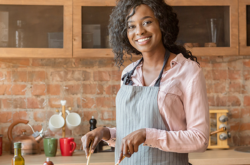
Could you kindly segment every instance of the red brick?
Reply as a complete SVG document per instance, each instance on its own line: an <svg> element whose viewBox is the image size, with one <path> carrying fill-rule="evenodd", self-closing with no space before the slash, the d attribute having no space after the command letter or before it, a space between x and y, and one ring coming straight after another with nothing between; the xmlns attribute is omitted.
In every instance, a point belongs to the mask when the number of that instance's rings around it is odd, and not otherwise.
<svg viewBox="0 0 250 165"><path fill-rule="evenodd" d="M13 79L13 82L27 82L27 71L7 71L7 77L6 75L7 81L11 82Z"/></svg>
<svg viewBox="0 0 250 165"><path fill-rule="evenodd" d="M116 119L116 111L107 111L109 110L105 111L107 110L102 110L101 113L101 118L102 120L115 121Z"/></svg>
<svg viewBox="0 0 250 165"><path fill-rule="evenodd" d="M85 94L103 94L103 89L104 91L103 86L104 85L98 84L84 84L82 85L83 91L82 93Z"/></svg>
<svg viewBox="0 0 250 165"><path fill-rule="evenodd" d="M240 57L234 56L236 57L227 57L227 60L231 62L228 62L228 66L230 69L237 70L241 70L243 67L243 63L241 57Z"/></svg>
<svg viewBox="0 0 250 165"><path fill-rule="evenodd" d="M226 81L222 80L218 82L214 82L214 93L225 93L226 91Z"/></svg>
<svg viewBox="0 0 250 165"><path fill-rule="evenodd" d="M42 98L27 98L27 108L32 109L43 109L44 108L43 103L44 103L44 99Z"/></svg>
<svg viewBox="0 0 250 165"><path fill-rule="evenodd" d="M42 122L46 120L46 111L42 110L44 111L38 110L40 111L34 111L33 114L33 119L37 122Z"/></svg>
<svg viewBox="0 0 250 165"><path fill-rule="evenodd" d="M52 95L60 95L60 85L58 84L50 84L48 85L47 86L47 94Z"/></svg>
<svg viewBox="0 0 250 165"><path fill-rule="evenodd" d="M16 111L18 112L14 112L13 117L13 121L15 121L19 119L29 120L28 119L28 115L26 111Z"/></svg>
<svg viewBox="0 0 250 165"><path fill-rule="evenodd" d="M97 66L99 67L97 68L110 68L114 67L115 62L113 58L102 58L98 59L97 63L98 62Z"/></svg>
<svg viewBox="0 0 250 165"><path fill-rule="evenodd" d="M230 118L235 119L237 119L241 117L240 113L241 115L241 109L239 108L234 108L230 110L231 116Z"/></svg>
<svg viewBox="0 0 250 165"><path fill-rule="evenodd" d="M243 73L244 80L250 80L250 70L244 70Z"/></svg>
<svg viewBox="0 0 250 165"><path fill-rule="evenodd" d="M239 132L240 131L243 131L250 130L250 123L241 123L240 128Z"/></svg>
<svg viewBox="0 0 250 165"><path fill-rule="evenodd" d="M200 64L201 68L212 68L212 64L208 62L200 61L198 59L198 61Z"/></svg>
<svg viewBox="0 0 250 165"><path fill-rule="evenodd" d="M44 71L30 71L32 72L28 72L28 81L31 82L45 82L46 76L46 72Z"/></svg>
<svg viewBox="0 0 250 165"><path fill-rule="evenodd" d="M93 77L94 75L94 81L110 81L111 80L111 76L109 71L95 71Z"/></svg>
<svg viewBox="0 0 250 165"><path fill-rule="evenodd" d="M214 62L212 65L213 68L227 68L228 67L228 63L220 63Z"/></svg>
<svg viewBox="0 0 250 165"><path fill-rule="evenodd" d="M2 99L2 108L7 109L11 108L18 109L26 109L26 98L12 98L14 99L10 98L4 98L6 99Z"/></svg>
<svg viewBox="0 0 250 165"><path fill-rule="evenodd" d="M106 92L106 94L111 95L116 95L120 88L120 84L118 85L111 85L107 86L105 90Z"/></svg>
<svg viewBox="0 0 250 165"><path fill-rule="evenodd" d="M228 76L230 80L240 80L241 78L241 71L239 70L234 71L236 70L231 70L228 72Z"/></svg>
<svg viewBox="0 0 250 165"><path fill-rule="evenodd" d="M226 80L228 78L227 75L227 70L213 70L212 74L213 72L213 79L216 80Z"/></svg>
<svg viewBox="0 0 250 165"><path fill-rule="evenodd" d="M49 66L53 67L55 64L55 59L32 59L32 66Z"/></svg>
<svg viewBox="0 0 250 165"><path fill-rule="evenodd" d="M85 58L87 59L83 58L85 59L75 59L75 66L79 68L81 67L88 68L94 68L97 64L97 60L95 59Z"/></svg>
<svg viewBox="0 0 250 165"><path fill-rule="evenodd" d="M209 106L215 106L216 104L215 105L215 100L214 96L208 96L208 100Z"/></svg>
<svg viewBox="0 0 250 165"><path fill-rule="evenodd" d="M207 94L211 94L214 93L213 87L214 87L213 83L207 82L206 81L206 86Z"/></svg>
<svg viewBox="0 0 250 165"><path fill-rule="evenodd" d="M80 108L96 108L95 99L90 97L84 97L82 98L77 98L77 107Z"/></svg>
<svg viewBox="0 0 250 165"><path fill-rule="evenodd" d="M250 115L250 108L249 108L245 107L247 108L242 108L241 111L241 116L242 118L247 117L249 117Z"/></svg>
<svg viewBox="0 0 250 165"><path fill-rule="evenodd" d="M203 68L203 73L206 81L211 80L213 80L213 75L212 72L213 74L212 70L204 69Z"/></svg>
<svg viewBox="0 0 250 165"><path fill-rule="evenodd" d="M63 82L64 80L66 75L64 74L67 74L63 71L54 71L52 72L51 72L50 76L52 81L55 82Z"/></svg>
<svg viewBox="0 0 250 165"><path fill-rule="evenodd" d="M6 68L12 68L13 66L17 68L17 67L20 68L27 68L25 67L29 66L30 63L30 59L21 59L5 58L1 58L0 61L0 63L4 63Z"/></svg>
<svg viewBox="0 0 250 165"><path fill-rule="evenodd" d="M233 93L237 93L240 94L242 90L242 83L240 82L231 82L229 85L229 92Z"/></svg>
<svg viewBox="0 0 250 165"><path fill-rule="evenodd" d="M0 111L0 117L1 115L0 119L0 123L11 123L12 121L12 112L2 111Z"/></svg>
<svg viewBox="0 0 250 165"><path fill-rule="evenodd" d="M121 81L121 79L122 71L120 70L121 71L117 70L119 71L111 71L110 76L111 74L111 80L116 81Z"/></svg>
<svg viewBox="0 0 250 165"><path fill-rule="evenodd" d="M44 84L33 84L32 89L32 95L39 96L47 94L46 93L46 85Z"/></svg>
<svg viewBox="0 0 250 165"><path fill-rule="evenodd" d="M248 68L249 66L250 68L250 60L248 59L244 59L243 64L244 66Z"/></svg>
<svg viewBox="0 0 250 165"><path fill-rule="evenodd" d="M8 85L6 92L7 95L25 95L26 91L26 88L27 86L23 84L14 84L12 85Z"/></svg>
<svg viewBox="0 0 250 165"><path fill-rule="evenodd" d="M115 97L96 97L96 103L98 108L110 108L115 107Z"/></svg>
<svg viewBox="0 0 250 165"><path fill-rule="evenodd" d="M244 96L244 106L250 106L250 96Z"/></svg>
<svg viewBox="0 0 250 165"><path fill-rule="evenodd" d="M236 96L228 96L228 102L227 100L228 106L240 106L241 104L241 103L240 99Z"/></svg>
<svg viewBox="0 0 250 165"><path fill-rule="evenodd" d="M227 98L229 97L225 96L216 96L216 106L227 106Z"/></svg>
<svg viewBox="0 0 250 165"><path fill-rule="evenodd" d="M7 89L7 85L3 84L1 85L0 86L0 95L5 95Z"/></svg>
<svg viewBox="0 0 250 165"><path fill-rule="evenodd" d="M93 116L94 116L96 120L98 117L98 112L96 111L84 111L83 117L82 120L85 121L89 121L92 117Z"/></svg>
<svg viewBox="0 0 250 165"><path fill-rule="evenodd" d="M88 79L89 81L88 73L90 72L84 72L86 74L84 74L83 75L83 71L79 70L72 70L70 71L66 71L65 74L65 81L80 81L84 78Z"/></svg>
<svg viewBox="0 0 250 165"><path fill-rule="evenodd" d="M238 131L240 127L240 123L235 121L230 120L228 121L228 125L230 128L230 132L233 131L234 132L238 132Z"/></svg>
<svg viewBox="0 0 250 165"><path fill-rule="evenodd" d="M73 85L65 85L64 89L66 94L71 95L76 95L81 93L81 85L79 84L75 84Z"/></svg>
<svg viewBox="0 0 250 165"><path fill-rule="evenodd" d="M91 80L91 73L87 71L82 71L82 77L83 81L87 81Z"/></svg>
<svg viewBox="0 0 250 165"><path fill-rule="evenodd" d="M50 98L49 101L49 106L52 108L61 108L62 107L61 102L61 100L66 100L66 107L74 107L74 98L70 97L66 98L62 98L64 99L58 98Z"/></svg>

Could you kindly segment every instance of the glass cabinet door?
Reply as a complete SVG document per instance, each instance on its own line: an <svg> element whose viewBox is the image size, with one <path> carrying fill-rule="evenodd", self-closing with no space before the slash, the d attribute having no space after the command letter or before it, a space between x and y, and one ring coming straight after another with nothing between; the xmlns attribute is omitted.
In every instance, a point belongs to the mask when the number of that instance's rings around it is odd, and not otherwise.
<svg viewBox="0 0 250 165"><path fill-rule="evenodd" d="M215 55L238 55L238 0L187 0L166 0L167 3L172 6L178 17L180 30L178 38L176 42L177 44L182 45L192 52L194 56ZM95 0L90 1L88 0L73 0L73 57L113 57L112 51L108 43L109 37L107 25L108 27L109 16L115 4L116 0L105 0L101 1Z"/></svg>
<svg viewBox="0 0 250 165"><path fill-rule="evenodd" d="M66 2L66 0L61 0L55 2L52 0L40 1L25 0L21 2L16 0L12 0L11 2L7 0L2 0L0 3L0 57L72 57L72 2Z"/></svg>
<svg viewBox="0 0 250 165"><path fill-rule="evenodd" d="M239 35L240 55L249 55L250 49L250 0L240 0L239 3Z"/></svg>
<svg viewBox="0 0 250 165"><path fill-rule="evenodd" d="M114 56L110 47L109 42L108 26L109 22L109 17L115 5L115 0L105 0L101 1L97 0L73 0L73 57L112 57Z"/></svg>
<svg viewBox="0 0 250 165"><path fill-rule="evenodd" d="M190 1L182 0L166 0L167 3L172 6L174 10L177 14L179 21L179 27L180 29L178 38L176 43L182 45L187 49L191 51L193 55L197 56L214 55L238 55L238 0L226 0L228 1L220 0L188 0Z"/></svg>

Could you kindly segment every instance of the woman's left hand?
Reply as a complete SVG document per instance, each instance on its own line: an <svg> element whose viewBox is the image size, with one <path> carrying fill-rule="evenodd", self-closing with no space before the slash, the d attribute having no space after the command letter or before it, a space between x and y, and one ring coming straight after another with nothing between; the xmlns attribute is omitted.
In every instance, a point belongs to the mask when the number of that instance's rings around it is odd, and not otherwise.
<svg viewBox="0 0 250 165"><path fill-rule="evenodd" d="M142 129L140 129L131 133L124 138L122 139L121 150L120 152L119 163L122 159L123 155L130 158L133 153L138 151L138 149L139 145L145 142L146 138L146 129L144 128Z"/></svg>

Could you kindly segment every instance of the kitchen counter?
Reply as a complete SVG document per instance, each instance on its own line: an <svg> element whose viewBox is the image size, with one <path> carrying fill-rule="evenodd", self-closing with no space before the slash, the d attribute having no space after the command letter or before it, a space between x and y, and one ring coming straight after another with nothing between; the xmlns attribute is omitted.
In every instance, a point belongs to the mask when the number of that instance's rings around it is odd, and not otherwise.
<svg viewBox="0 0 250 165"><path fill-rule="evenodd" d="M203 153L190 153L189 156L189 162L193 164L194 165L250 165L250 153L246 153L234 151L233 149L225 150L221 150L217 149L219 150L208 150ZM58 156L50 158L52 162L56 165L86 165L87 160L83 152L75 152L73 156L69 157ZM90 164L93 165L114 165L114 153L112 152L108 152L104 153L100 153L92 154ZM41 165L45 162L46 158L44 154L39 154L41 155L26 155L24 156L25 160L25 165ZM7 165L11 164L11 160L13 156L14 155L7 154L3 154L5 155L0 156L0 165Z"/></svg>

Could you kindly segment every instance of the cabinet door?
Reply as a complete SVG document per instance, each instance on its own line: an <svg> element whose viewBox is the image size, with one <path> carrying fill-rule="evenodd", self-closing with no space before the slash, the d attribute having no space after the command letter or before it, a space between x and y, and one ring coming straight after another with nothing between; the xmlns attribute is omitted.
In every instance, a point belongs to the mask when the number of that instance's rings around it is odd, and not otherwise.
<svg viewBox="0 0 250 165"><path fill-rule="evenodd" d="M184 46L196 56L213 55L238 55L238 0L166 0L167 3L172 6L178 17L180 30L176 43ZM115 0L73 0L73 57L113 57L112 51L108 44L108 29L107 27L109 19L109 15L112 9L115 5Z"/></svg>
<svg viewBox="0 0 250 165"><path fill-rule="evenodd" d="M173 6L174 10L177 14L179 21L179 29L180 27L179 35L177 40L177 44L184 45L187 49L191 51L193 55L198 56L211 55L238 55L238 0L173 0L165 0L169 5Z"/></svg>
<svg viewBox="0 0 250 165"><path fill-rule="evenodd" d="M72 1L70 0L1 0L0 3L0 57L13 57L50 58L61 57L63 58L72 57Z"/></svg>
<svg viewBox="0 0 250 165"><path fill-rule="evenodd" d="M249 55L250 49L250 0L239 0L239 35L240 55Z"/></svg>
<svg viewBox="0 0 250 165"><path fill-rule="evenodd" d="M108 42L109 38L108 31L109 15L111 14L112 8L116 5L115 0L73 0L73 57L113 57L113 54Z"/></svg>

